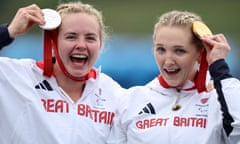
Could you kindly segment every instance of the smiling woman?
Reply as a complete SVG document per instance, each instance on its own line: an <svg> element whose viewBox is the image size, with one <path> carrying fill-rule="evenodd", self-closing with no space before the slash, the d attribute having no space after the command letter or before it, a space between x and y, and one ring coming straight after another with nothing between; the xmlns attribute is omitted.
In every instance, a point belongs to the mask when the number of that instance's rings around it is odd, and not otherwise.
<svg viewBox="0 0 240 144"><path fill-rule="evenodd" d="M105 35L105 27L103 22L101 13L91 5L78 2L61 3L56 10L61 18L61 25L54 29L48 30L44 30L44 57L44 61L37 61L33 59L16 59L5 57L0 57L0 75L1 73L0 84L0 117L2 118L0 122L0 143L10 143L15 144L19 143L26 144L38 143L45 144L65 144L70 142L76 144L80 142L85 143L92 143L105 144L111 128L113 119L117 114L118 102L125 90L116 82L112 78L101 72L99 68L93 67L101 50ZM35 4L19 9L9 26L5 26L2 35L7 36L6 39L14 38L25 33L35 25L39 25L43 26L47 23L45 17L45 13ZM35 52L35 49L31 48Z"/></svg>
<svg viewBox="0 0 240 144"><path fill-rule="evenodd" d="M223 34L204 35L200 37L195 35L192 30L193 24L197 21L202 21L198 15L192 12L174 10L162 14L155 25L153 35L154 57L159 69L160 74L144 86L138 86L130 88L127 92L125 97L119 101L121 107L119 107L119 113L113 123L113 127L109 137L108 144L129 144L142 143L146 144L173 143L185 144L187 143L210 144L240 143L240 110L239 106L240 81L232 76L229 71L228 65L225 61L227 55L230 50L230 45ZM214 89L205 89L210 80L210 76L214 83ZM209 64L209 71L207 71Z"/></svg>

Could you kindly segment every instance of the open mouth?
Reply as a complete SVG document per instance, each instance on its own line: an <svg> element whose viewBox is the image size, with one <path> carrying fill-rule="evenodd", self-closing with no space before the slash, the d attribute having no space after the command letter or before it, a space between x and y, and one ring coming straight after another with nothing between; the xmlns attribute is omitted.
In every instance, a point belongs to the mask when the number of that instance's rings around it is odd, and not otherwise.
<svg viewBox="0 0 240 144"><path fill-rule="evenodd" d="M87 55L75 54L76 55L71 55L70 58L73 63L82 63L87 61L88 60L88 56Z"/></svg>
<svg viewBox="0 0 240 144"><path fill-rule="evenodd" d="M164 69L165 72L169 75L174 75L178 73L181 69L179 68L175 69Z"/></svg>

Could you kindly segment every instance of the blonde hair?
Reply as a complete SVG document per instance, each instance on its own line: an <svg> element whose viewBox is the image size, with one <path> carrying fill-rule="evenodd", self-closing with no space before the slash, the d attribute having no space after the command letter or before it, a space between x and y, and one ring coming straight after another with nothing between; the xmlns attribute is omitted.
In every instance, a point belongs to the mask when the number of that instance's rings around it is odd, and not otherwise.
<svg viewBox="0 0 240 144"><path fill-rule="evenodd" d="M173 10L165 13L160 16L157 22L154 27L153 38L154 42L156 38L156 34L159 27L164 26L175 26L187 28L192 29L192 26L193 22L198 21L202 21L201 17L198 15L192 12L184 11ZM202 44L200 40L192 33L193 37L192 41L196 44L198 48L201 48L202 46Z"/></svg>
<svg viewBox="0 0 240 144"><path fill-rule="evenodd" d="M61 16L64 14L81 13L85 13L91 15L95 17L100 27L100 32L99 30L100 38L101 42L103 43L103 42L107 36L106 32L106 28L103 22L103 18L102 13L95 8L91 5L82 3L83 2L77 1L79 2L73 2L63 3L58 6L56 10L58 11Z"/></svg>

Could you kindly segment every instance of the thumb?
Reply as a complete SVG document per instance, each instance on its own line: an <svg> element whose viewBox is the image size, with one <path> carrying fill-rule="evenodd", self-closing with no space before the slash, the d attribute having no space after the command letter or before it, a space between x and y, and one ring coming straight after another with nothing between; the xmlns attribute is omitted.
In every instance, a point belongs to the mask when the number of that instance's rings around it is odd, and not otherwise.
<svg viewBox="0 0 240 144"><path fill-rule="evenodd" d="M213 47L214 45L214 41L209 38L210 37L204 36L202 37L201 38L202 42L205 49L207 53L209 53Z"/></svg>

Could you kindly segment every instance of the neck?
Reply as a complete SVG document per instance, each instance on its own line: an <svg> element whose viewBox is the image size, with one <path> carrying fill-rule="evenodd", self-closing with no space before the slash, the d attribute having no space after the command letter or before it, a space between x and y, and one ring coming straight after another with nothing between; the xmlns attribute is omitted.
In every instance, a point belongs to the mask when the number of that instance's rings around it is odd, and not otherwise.
<svg viewBox="0 0 240 144"><path fill-rule="evenodd" d="M75 102L81 98L83 91L84 90L86 81L75 81L71 79L69 79L60 69L56 69L55 67L54 72L54 74L56 78L58 84L71 99Z"/></svg>

